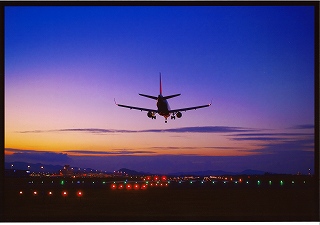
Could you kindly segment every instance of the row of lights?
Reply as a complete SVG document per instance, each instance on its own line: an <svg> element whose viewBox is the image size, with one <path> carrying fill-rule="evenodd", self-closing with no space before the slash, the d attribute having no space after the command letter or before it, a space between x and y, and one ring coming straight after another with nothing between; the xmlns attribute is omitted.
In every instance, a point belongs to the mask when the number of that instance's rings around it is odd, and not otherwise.
<svg viewBox="0 0 320 225"><path fill-rule="evenodd" d="M282 187L284 185L284 181L280 180L280 182L279 182ZM242 183L242 181L235 181L232 183L239 184L237 183ZM257 185L261 185L261 181L259 179L257 182ZM267 182L269 183L267 184L272 185L272 181L271 180ZM190 181L189 184L192 184L196 182L197 181ZM201 184L203 184L207 182L208 181L201 181ZM212 181L212 185L213 184L217 183L217 181ZM223 181L224 184L226 184L229 182L227 181ZM291 181L291 184L295 184L295 181ZM244 182L247 184L249 184L249 181ZM177 182L180 184L183 182L181 181ZM305 184L306 184L306 181L302 182Z"/></svg>
<svg viewBox="0 0 320 225"><path fill-rule="evenodd" d="M62 191L61 194L63 197L67 197L68 196L68 192L66 191ZM83 192L81 191L77 191L76 194L78 197L82 197L83 196ZM36 196L38 196L39 192L38 194L38 191L33 191L33 195ZM47 193L50 197L51 195L52 197L53 193L52 191L48 191ZM24 193L23 191L19 191L19 195L23 195Z"/></svg>
<svg viewBox="0 0 320 225"><path fill-rule="evenodd" d="M112 190L118 190L116 189L123 190L121 189L133 190L131 189L136 190L143 190L147 189L147 185L145 184L140 185L136 183L137 184L122 184L122 183L118 185L114 183L110 185Z"/></svg>

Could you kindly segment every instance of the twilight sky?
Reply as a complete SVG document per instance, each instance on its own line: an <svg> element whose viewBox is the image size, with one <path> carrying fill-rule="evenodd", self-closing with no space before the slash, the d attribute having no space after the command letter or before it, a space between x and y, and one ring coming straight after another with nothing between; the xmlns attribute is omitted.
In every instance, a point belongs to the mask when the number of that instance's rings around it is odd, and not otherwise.
<svg viewBox="0 0 320 225"><path fill-rule="evenodd" d="M278 173L307 173L314 166L314 8L310 6L268 6L157 7L73 7L69 6L57 7L5 6L5 162L18 161L37 162L85 167L111 171L126 167L134 170L158 173L209 170L224 170L233 172L252 169ZM211 107L183 113L182 119L170 120L165 125L163 117L157 116L156 120L150 120L144 112L117 107L114 103L114 97L118 103L157 109L155 100L141 97L137 94L159 95L159 72L162 73L163 95L181 93L180 97L168 99L171 109L212 103Z"/></svg>

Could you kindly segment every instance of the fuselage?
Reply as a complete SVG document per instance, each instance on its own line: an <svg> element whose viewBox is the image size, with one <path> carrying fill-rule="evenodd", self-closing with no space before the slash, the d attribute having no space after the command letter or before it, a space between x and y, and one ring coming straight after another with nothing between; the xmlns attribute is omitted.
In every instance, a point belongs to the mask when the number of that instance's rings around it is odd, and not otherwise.
<svg viewBox="0 0 320 225"><path fill-rule="evenodd" d="M169 111L170 109L169 105L166 99L160 94L159 96L158 94L157 102L158 114L166 118L168 118L170 115Z"/></svg>

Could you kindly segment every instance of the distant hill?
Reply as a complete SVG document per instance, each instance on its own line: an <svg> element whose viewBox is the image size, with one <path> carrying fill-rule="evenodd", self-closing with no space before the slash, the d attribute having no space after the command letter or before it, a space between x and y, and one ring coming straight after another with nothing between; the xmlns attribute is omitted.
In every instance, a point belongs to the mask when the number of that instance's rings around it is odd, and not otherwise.
<svg viewBox="0 0 320 225"><path fill-rule="evenodd" d="M61 165L56 165L36 163L36 164L32 163L20 162L6 162L5 165L5 169L29 170L32 172L43 172L58 173L64 167ZM195 172L179 172L164 174L162 175L177 176L186 176L190 175L197 176L208 176L213 175L211 176L234 175L263 175L267 173L264 171L254 170L248 169L241 172L231 172L219 170L193 171ZM115 173L121 173L129 175L150 175L153 173L147 172L137 171L126 168L122 168ZM105 172L111 174L111 172L102 171L90 168L81 168L81 171L92 172L92 173L101 172ZM70 165L75 171L80 171L78 167L73 167ZM27 167L30 166L30 168Z"/></svg>
<svg viewBox="0 0 320 225"><path fill-rule="evenodd" d="M25 170L29 170L33 172L46 172L55 173L62 169L64 167L60 165L48 165L39 163L33 164L34 163L18 162L11 162L9 163L5 163L5 169L10 169ZM31 167L28 167L29 166Z"/></svg>
<svg viewBox="0 0 320 225"><path fill-rule="evenodd" d="M121 172L128 175L150 175L150 173L145 172L141 172L140 170L140 172L133 170L132 170L125 168L121 168L120 170L116 171L116 173L118 172L122 173Z"/></svg>
<svg viewBox="0 0 320 225"><path fill-rule="evenodd" d="M17 162L7 162L9 163L5 163L5 169L10 169L25 170L29 170L32 172L42 172L57 173L65 166L59 165L55 165L38 163L34 164L35 163ZM103 172L105 171L102 171L90 168L81 168L82 173L85 169L85 171L90 173L90 172L94 173ZM69 166L73 168L74 172L80 171L78 167L72 167L71 165Z"/></svg>
<svg viewBox="0 0 320 225"><path fill-rule="evenodd" d="M219 170L210 170L202 171L188 172L184 172L170 173L166 175L173 176L189 176L187 175L194 176L208 176L213 175L213 176L232 175L262 175L266 174L266 172L257 170L252 170L248 169L241 172L230 172ZM115 172L118 172L129 175L149 175L152 173L143 172L139 172L134 170L126 169L128 168L123 168Z"/></svg>

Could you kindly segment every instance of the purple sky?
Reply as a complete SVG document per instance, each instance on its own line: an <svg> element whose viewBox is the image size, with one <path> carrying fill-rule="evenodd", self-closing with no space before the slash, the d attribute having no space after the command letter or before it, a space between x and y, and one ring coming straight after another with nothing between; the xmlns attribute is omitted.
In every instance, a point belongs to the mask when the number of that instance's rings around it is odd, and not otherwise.
<svg viewBox="0 0 320 225"><path fill-rule="evenodd" d="M314 167L314 12L313 6L235 7L69 7L30 7L6 6L5 14L5 162L21 161L89 167L111 171L126 167L131 169L160 173L183 171L215 170L238 171L252 169L283 173L306 173ZM117 107L114 103L114 97L118 103L156 109L156 101L138 96L138 92L150 95L159 95L159 72L162 73L163 95L181 93L180 97L169 99L171 109L212 103L211 107L183 113L182 119L170 120L165 124L162 116L153 121L143 112Z"/></svg>

